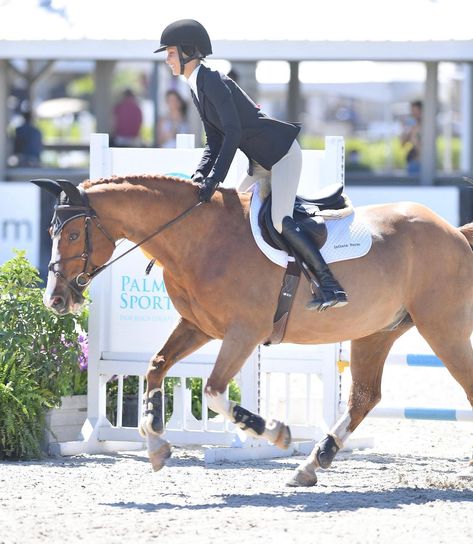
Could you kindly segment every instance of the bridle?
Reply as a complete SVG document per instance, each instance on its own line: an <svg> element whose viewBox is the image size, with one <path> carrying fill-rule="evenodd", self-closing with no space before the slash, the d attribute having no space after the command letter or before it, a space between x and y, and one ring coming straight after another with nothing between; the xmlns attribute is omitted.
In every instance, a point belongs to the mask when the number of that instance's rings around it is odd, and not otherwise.
<svg viewBox="0 0 473 544"><path fill-rule="evenodd" d="M89 205L84 191L81 197L85 200L84 205L80 206L67 204L57 204L54 208L54 213L51 225L52 231L51 233L52 237L59 235L67 223L77 218L84 217L84 246L83 251L79 254L55 261L51 261L48 266L48 270L53 273L55 277L63 279L68 285L70 289L82 298L85 289L99 272L101 267L93 267L89 270L90 260L91 262L92 245L91 228L93 223L100 230L115 248L115 241L98 220L96 212ZM81 272L70 281L64 276L61 265L62 263L74 260L79 260L83 261L83 268Z"/></svg>
<svg viewBox="0 0 473 544"><path fill-rule="evenodd" d="M68 285L70 289L83 299L83 292L92 280L96 276L114 263L152 238L184 218L195 208L203 203L197 202L173 219L161 226L125 252L105 264L98 266L93 266L89 271L89 265L91 264L92 244L91 229L94 224L115 247L115 240L101 224L95 211L90 205L86 192L81 187L77 187L82 200L82 205L62 204L58 202L54 208L54 213L51 224L52 232L52 237L58 236L68 222L81 217L85 217L84 247L81 254L50 262L47 269L57 277L64 280ZM84 262L81 272L71 280L67 279L62 271L61 264L65 262L78 259Z"/></svg>

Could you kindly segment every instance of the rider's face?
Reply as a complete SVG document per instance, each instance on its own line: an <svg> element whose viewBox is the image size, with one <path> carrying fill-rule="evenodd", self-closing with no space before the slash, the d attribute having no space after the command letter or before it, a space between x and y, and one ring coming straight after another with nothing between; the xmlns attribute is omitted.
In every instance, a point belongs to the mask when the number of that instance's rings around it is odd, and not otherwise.
<svg viewBox="0 0 473 544"><path fill-rule="evenodd" d="M178 47L172 46L166 48L167 53L166 62L171 69L173 75L175 76L180 75L180 61L177 48Z"/></svg>

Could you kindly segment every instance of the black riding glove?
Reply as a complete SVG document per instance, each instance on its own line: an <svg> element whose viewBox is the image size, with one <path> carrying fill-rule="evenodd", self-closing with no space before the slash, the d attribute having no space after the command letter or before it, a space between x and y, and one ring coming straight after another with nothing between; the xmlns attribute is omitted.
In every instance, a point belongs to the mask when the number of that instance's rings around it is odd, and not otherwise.
<svg viewBox="0 0 473 544"><path fill-rule="evenodd" d="M199 198L200 202L210 202L211 199L219 183L218 181L208 176L201 184L199 192Z"/></svg>
<svg viewBox="0 0 473 544"><path fill-rule="evenodd" d="M193 174L191 180L198 184L202 184L203 180L204 182L204 177L202 173L199 171L198 171Z"/></svg>

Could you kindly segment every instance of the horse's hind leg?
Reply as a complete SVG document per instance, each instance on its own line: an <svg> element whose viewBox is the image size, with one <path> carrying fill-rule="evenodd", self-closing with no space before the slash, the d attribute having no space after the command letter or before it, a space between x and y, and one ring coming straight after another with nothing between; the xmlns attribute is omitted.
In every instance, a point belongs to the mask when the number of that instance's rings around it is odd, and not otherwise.
<svg viewBox="0 0 473 544"><path fill-rule="evenodd" d="M309 456L297 469L287 486L310 486L315 485L317 481L316 470L329 468L335 456L359 424L381 399L381 382L384 363L394 341L412 326L411 319L407 318L393 331L382 331L366 337L351 342L351 350L350 365L352 381L347 409L324 438L317 443Z"/></svg>
<svg viewBox="0 0 473 544"><path fill-rule="evenodd" d="M171 454L170 444L159 436L164 432L163 409L163 381L166 374L173 365L208 342L211 338L187 320L181 319L163 347L151 358L147 373L146 409L145 414L140 423L139 429L141 434L146 437L149 457L154 470L160 470L164 465L166 460Z"/></svg>
<svg viewBox="0 0 473 544"><path fill-rule="evenodd" d="M433 331L420 324L417 326L419 331L429 344L437 356L441 359L445 366L458 383L462 386L470 403L473 408L473 351L470 336L470 332L459 335L453 324L445 330L439 330Z"/></svg>
<svg viewBox="0 0 473 544"><path fill-rule="evenodd" d="M450 320L443 321L441 325L437 322L431 323L431 314L425 319L417 318L416 325L421 334L429 344L435 353L442 361L451 374L464 390L473 409L473 351L470 338L471 330L470 322L460 323L461 316L460 312ZM469 469L462 473L462 477L473 478L473 455L470 464ZM449 323L449 327L444 327L443 322Z"/></svg>

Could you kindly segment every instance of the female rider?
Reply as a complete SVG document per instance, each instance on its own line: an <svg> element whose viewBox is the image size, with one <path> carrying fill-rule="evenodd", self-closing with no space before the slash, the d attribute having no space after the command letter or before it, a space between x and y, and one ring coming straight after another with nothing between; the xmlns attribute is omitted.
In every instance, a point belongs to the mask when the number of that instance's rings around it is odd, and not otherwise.
<svg viewBox="0 0 473 544"><path fill-rule="evenodd" d="M237 149L241 149L247 155L250 164L248 174L240 184L239 190L245 190L262 175L271 178L272 204L271 214L274 226L288 244L308 266L318 281L321 298L314 297L307 303L307 308L321 311L331 307L340 307L347 304L347 295L334 277L317 248L312 241L297 225L292 217L294 203L302 166L302 153L296 138L300 129L295 125L277 120L267 116L232 79L203 65L201 61L212 52L211 41L205 28L195 20L187 19L177 21L167 26L162 33L160 46L155 52L167 51L166 61L175 76L183 75L191 90L191 95L203 122L207 140L204 152L193 178L200 186L199 197L201 201L209 202L219 183L224 181Z"/></svg>

